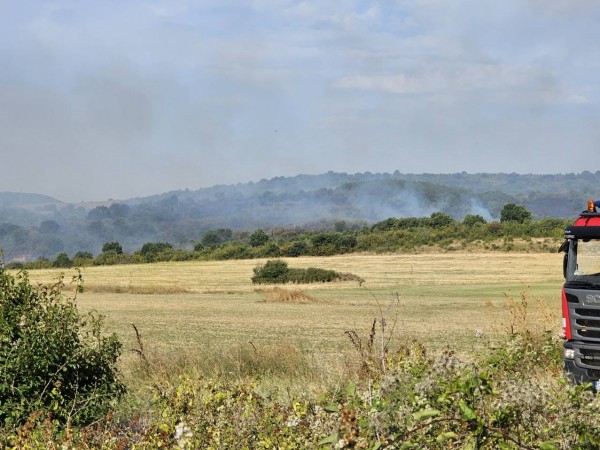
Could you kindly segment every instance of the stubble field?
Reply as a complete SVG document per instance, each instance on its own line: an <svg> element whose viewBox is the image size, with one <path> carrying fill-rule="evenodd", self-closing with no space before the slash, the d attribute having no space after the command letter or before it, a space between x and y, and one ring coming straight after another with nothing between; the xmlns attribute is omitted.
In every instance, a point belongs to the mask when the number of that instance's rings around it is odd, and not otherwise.
<svg viewBox="0 0 600 450"><path fill-rule="evenodd" d="M124 345L122 363L126 369L138 356L132 349L138 348L132 323L140 330L146 354L163 356L184 355L203 359L205 355L228 355L240 351L277 352L300 351L314 359L338 366L354 350L345 332L352 330L366 340L374 319L380 317L382 309L387 320L387 331L392 333L396 342L415 339L432 349L452 348L466 357L482 350L487 342L506 330L516 320L506 306L512 298L516 303L527 302L529 326L551 327L559 333L561 272L562 263L560 254L490 253L447 253L410 255L349 255L329 257L307 257L287 259L290 268L317 267L355 274L363 278L365 283L350 282L272 287L252 285L252 268L265 261L251 260L238 261L163 263L139 265L91 267L83 269L85 292L77 297L81 310L95 309L106 316L107 331L116 331ZM30 271L32 281L48 283L58 278L60 270ZM63 271L67 282L73 271Z"/></svg>

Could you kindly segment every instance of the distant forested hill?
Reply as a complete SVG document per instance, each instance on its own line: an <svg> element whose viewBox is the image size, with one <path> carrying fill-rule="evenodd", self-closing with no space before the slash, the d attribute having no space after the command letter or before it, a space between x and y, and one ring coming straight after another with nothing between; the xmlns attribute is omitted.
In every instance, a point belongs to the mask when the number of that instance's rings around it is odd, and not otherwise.
<svg viewBox="0 0 600 450"><path fill-rule="evenodd" d="M365 173L351 174L330 172L319 175L301 175L233 185L222 185L196 190L173 191L149 197L110 202L104 202L105 206L67 204L48 196L33 194L0 193L0 246L4 250L5 260L31 260L40 257L52 258L62 251L72 255L79 250L97 254L105 242L118 241L128 253L137 250L146 242L168 242L177 247L189 248L208 231L223 228L239 231L282 228L328 229L343 221L345 226L358 227L393 217L425 217L439 210L459 220L467 214L479 214L488 221L497 220L503 205L509 202L523 204L537 217L572 217L584 208L586 199L600 197L600 171L592 173L548 175L490 174L403 174L397 171L393 173Z"/></svg>

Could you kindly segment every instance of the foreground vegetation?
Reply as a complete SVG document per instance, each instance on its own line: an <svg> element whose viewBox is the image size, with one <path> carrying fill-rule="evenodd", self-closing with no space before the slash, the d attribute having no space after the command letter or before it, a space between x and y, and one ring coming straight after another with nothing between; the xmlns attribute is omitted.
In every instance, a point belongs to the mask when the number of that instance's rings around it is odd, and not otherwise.
<svg viewBox="0 0 600 450"><path fill-rule="evenodd" d="M366 336L350 335L355 349L355 371L340 383L318 393L298 393L272 388L266 391L260 388L260 374L276 369L289 376L298 368L275 363L275 359L246 355L242 360L245 365L254 365L255 379L231 382L225 377L205 377L186 364L166 370L164 362L142 359L138 372L152 397L145 407L134 414L107 415L93 425L74 429L61 426L50 415L35 414L21 427L5 430L5 443L16 448L215 448L365 448L572 449L596 448L600 443L600 434L595 418L600 411L600 403L587 386L572 386L560 376L560 353L557 342L549 334L525 328L516 330L492 347L486 357L473 362L462 361L449 349L433 356L417 342L403 343L392 352L386 346L389 331L382 318L373 322L372 332Z"/></svg>
<svg viewBox="0 0 600 450"><path fill-rule="evenodd" d="M256 262L244 261L93 267L83 270L87 292L77 299L82 311L94 307L107 314L106 327L117 331L127 349L120 371L128 392L111 413L98 415L94 420L68 427L50 408L34 412L20 425L4 424L0 446L23 448L481 448L549 449L594 448L600 445L600 435L595 422L600 404L588 389L567 384L561 375L561 344L558 335L560 255L536 254L454 254L366 256L355 255L294 259L294 265L305 268L316 266L361 275L366 287L351 281L273 289L252 286L251 278ZM43 281L55 276L57 271L31 272L32 280Z"/></svg>

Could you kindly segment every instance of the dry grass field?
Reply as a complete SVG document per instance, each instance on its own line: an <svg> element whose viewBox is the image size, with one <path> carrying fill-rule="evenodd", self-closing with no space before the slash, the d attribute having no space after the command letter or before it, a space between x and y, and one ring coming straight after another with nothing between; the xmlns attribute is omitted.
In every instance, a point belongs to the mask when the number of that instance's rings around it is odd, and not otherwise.
<svg viewBox="0 0 600 450"><path fill-rule="evenodd" d="M532 324L559 330L561 274L562 263L560 254L492 253L442 253L411 255L349 255L329 257L287 258L290 268L317 267L356 274L365 280L362 286L355 282L283 286L275 290L268 286L255 286L250 281L255 265L265 261L249 260L238 261L163 263L139 265L91 267L83 269L85 292L77 298L82 310L95 309L105 315L108 330L117 332L124 344L123 365L137 356L130 350L137 346L132 324L139 329L147 352L160 355L185 355L225 354L233 349L253 349L267 353L284 349L303 352L324 361L337 361L353 349L345 332L353 330L366 339L374 318L380 316L379 307L386 309L397 300L387 315L389 331L395 322L394 336L397 341L416 339L434 350L449 346L465 355L481 349L485 341L506 330L512 320L507 305L511 298L520 303L522 294L529 303L529 318ZM30 271L32 281L47 283L58 278L59 270ZM549 307L540 312L536 304L540 301ZM67 281L72 272L64 271ZM542 316L549 311L550 318Z"/></svg>

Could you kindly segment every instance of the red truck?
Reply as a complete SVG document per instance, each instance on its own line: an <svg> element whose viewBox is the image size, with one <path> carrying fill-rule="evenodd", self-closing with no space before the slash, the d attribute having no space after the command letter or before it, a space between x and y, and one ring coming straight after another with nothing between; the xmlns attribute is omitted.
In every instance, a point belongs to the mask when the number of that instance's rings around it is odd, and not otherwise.
<svg viewBox="0 0 600 450"><path fill-rule="evenodd" d="M565 240L559 251L564 252L563 269L565 280L562 292L562 320L563 332L566 339L564 346L564 366L566 374L577 383L591 382L598 392L600 375L600 201L589 200L587 208L571 226L566 227L564 234Z"/></svg>

